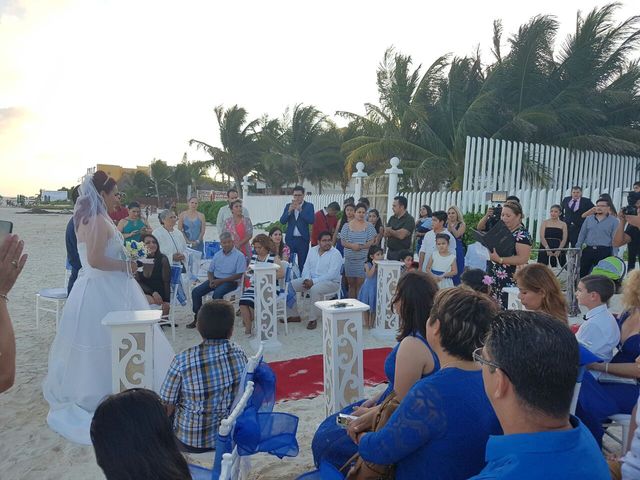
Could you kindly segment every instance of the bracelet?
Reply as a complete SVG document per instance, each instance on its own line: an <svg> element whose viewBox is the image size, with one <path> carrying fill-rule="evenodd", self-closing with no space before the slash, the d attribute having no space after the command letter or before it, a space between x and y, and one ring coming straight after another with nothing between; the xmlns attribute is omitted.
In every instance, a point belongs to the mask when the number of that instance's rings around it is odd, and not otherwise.
<svg viewBox="0 0 640 480"><path fill-rule="evenodd" d="M0 298L4 300L6 304L7 303L9 302L9 299L7 295L2 293L0 293Z"/></svg>
<svg viewBox="0 0 640 480"><path fill-rule="evenodd" d="M502 266L504 263L504 261L502 257L499 257L499 262Z"/></svg>
<svg viewBox="0 0 640 480"><path fill-rule="evenodd" d="M609 374L608 373L609 363L605 363L605 373Z"/></svg>

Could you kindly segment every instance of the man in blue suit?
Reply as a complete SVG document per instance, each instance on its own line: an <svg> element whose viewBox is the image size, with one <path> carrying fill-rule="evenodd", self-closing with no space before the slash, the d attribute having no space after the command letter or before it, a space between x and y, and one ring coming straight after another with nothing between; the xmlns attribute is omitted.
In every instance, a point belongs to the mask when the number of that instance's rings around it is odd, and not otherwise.
<svg viewBox="0 0 640 480"><path fill-rule="evenodd" d="M300 271L302 272L309 248L310 236L310 227L314 222L314 208L313 204L304 201L305 189L301 186L295 186L293 190L293 197L292 202L287 204L280 219L280 223L287 224L285 242L289 246L291 254L295 253Z"/></svg>

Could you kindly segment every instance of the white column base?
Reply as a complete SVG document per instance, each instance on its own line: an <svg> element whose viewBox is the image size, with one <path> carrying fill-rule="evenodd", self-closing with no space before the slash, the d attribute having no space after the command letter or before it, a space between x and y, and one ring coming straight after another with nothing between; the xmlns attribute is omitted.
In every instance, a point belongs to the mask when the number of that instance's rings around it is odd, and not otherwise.
<svg viewBox="0 0 640 480"><path fill-rule="evenodd" d="M402 262L390 260L380 260L376 261L378 270L377 279L377 297L375 325L372 334L375 338L385 340L392 339L396 337L399 325L399 318L397 313L393 311L391 302L395 293L401 272Z"/></svg>

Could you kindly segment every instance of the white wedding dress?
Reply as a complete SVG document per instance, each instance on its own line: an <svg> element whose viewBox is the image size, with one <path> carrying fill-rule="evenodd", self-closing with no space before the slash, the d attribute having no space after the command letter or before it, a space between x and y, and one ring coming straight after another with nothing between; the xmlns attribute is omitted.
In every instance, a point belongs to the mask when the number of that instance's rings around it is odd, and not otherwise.
<svg viewBox="0 0 640 480"><path fill-rule="evenodd" d="M78 243L78 251L82 264L82 269L64 307L58 330L50 351L48 373L43 386L43 393L50 407L47 422L52 429L72 442L91 445L89 430L94 411L104 397L112 393L111 364L111 341L109 329L100 322L107 313L114 311L150 309L144 294L135 279L125 272L99 270L90 266L87 257L87 243ZM124 261L123 237L111 223L110 235L105 247L104 257Z"/></svg>

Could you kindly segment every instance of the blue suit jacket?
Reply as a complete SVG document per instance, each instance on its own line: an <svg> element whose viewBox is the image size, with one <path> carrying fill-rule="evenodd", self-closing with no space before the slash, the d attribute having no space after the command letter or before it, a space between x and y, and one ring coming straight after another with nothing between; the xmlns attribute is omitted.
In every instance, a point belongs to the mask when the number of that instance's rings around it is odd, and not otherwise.
<svg viewBox="0 0 640 480"><path fill-rule="evenodd" d="M294 237L294 228L297 226L302 238L308 242L310 239L310 233L309 228L314 222L314 215L315 213L313 204L305 201L302 205L302 208L296 221L294 212L289 213L289 208L292 203L287 203L280 219L280 223L287 224L287 227L285 240L288 240Z"/></svg>

